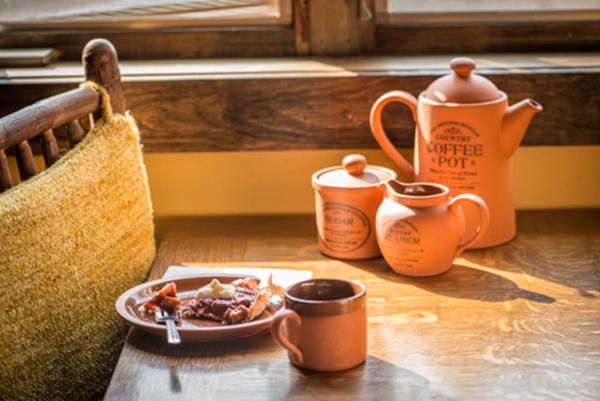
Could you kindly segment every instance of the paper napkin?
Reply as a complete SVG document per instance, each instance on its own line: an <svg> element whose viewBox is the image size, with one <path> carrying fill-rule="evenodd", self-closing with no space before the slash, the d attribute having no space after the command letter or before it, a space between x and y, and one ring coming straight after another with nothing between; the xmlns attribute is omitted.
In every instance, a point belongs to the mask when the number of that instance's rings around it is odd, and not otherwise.
<svg viewBox="0 0 600 401"><path fill-rule="evenodd" d="M174 265L169 266L163 277L169 279L199 274L215 275L224 274L237 274L255 276L261 279L268 277L269 272L272 274L273 283L285 288L300 281L306 280L312 278L312 272L305 270L293 270L274 268L235 267L197 266L199 267L189 266L183 266Z"/></svg>

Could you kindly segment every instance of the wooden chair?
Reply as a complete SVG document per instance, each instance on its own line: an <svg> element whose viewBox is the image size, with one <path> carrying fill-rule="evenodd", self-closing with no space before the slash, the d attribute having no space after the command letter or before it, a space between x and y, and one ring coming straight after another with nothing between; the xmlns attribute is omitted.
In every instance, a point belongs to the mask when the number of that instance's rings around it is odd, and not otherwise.
<svg viewBox="0 0 600 401"><path fill-rule="evenodd" d="M14 186L5 152L13 147L21 182L37 173L35 162L30 141L39 141L41 145L45 166L49 168L59 157L60 153L53 129L66 124L70 148L74 146L86 135L78 119L97 113L100 103L100 95L89 87L81 87L42 100L34 104L15 112L0 119L0 193ZM104 39L94 39L85 46L82 57L86 80L93 81L104 87L109 94L113 112L121 113L125 112L125 106L116 50L110 42Z"/></svg>

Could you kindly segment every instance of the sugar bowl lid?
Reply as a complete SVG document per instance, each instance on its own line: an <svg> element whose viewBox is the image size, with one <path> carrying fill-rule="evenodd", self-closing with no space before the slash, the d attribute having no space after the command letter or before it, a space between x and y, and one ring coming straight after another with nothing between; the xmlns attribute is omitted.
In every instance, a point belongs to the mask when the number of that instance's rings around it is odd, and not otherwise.
<svg viewBox="0 0 600 401"><path fill-rule="evenodd" d="M474 60L466 57L459 57L451 60L450 65L452 73L441 77L431 83L424 93L426 98L440 103L479 103L491 101L499 99L502 95L496 86L488 79L472 72L476 66Z"/></svg>
<svg viewBox="0 0 600 401"><path fill-rule="evenodd" d="M313 185L320 187L349 188L364 188L373 187L396 177L396 173L390 169L378 166L368 165L367 160L364 155L356 154L349 154L342 161L342 166L331 167L317 171L312 178Z"/></svg>

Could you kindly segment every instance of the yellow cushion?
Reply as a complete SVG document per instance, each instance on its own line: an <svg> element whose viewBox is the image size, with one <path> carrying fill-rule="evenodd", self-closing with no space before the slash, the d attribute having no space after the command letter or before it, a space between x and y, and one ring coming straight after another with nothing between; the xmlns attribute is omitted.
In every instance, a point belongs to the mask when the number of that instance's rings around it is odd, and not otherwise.
<svg viewBox="0 0 600 401"><path fill-rule="evenodd" d="M104 122L100 121L84 140L51 167L32 178L0 195L0 362L0 398L10 400L80 400L101 398L119 353L127 328L114 311L114 302L120 293L145 279L155 254L154 230L148 184L140 147L138 130L132 117L114 114Z"/></svg>

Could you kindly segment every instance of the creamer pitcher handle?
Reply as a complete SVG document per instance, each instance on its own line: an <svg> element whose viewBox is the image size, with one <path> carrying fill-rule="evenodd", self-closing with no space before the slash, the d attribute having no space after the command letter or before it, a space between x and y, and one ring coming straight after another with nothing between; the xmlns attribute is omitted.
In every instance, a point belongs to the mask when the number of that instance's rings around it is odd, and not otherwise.
<svg viewBox="0 0 600 401"><path fill-rule="evenodd" d="M391 91L378 98L372 107L370 114L370 126L373 135L383 150L387 155L402 171L408 178L409 181L414 181L415 175L414 167L403 157L390 141L383 127L381 119L383 110L388 103L395 102L400 102L409 108L412 114L414 120L417 125L417 99L409 93L402 91Z"/></svg>
<svg viewBox="0 0 600 401"><path fill-rule="evenodd" d="M469 201L473 203L478 207L480 219L480 223L475 232L471 238L459 244L455 252L455 257L459 256L466 248L481 238L486 232L488 228L490 215L489 214L489 210L485 202L478 196L471 194L463 194L451 199L450 206L451 211L458 206L459 203L463 201Z"/></svg>
<svg viewBox="0 0 600 401"><path fill-rule="evenodd" d="M296 312L290 309L282 309L275 314L271 328L271 332L274 339L278 342L290 353L292 358L290 358L295 364L303 364L303 355L300 349L289 340L286 335L283 334L282 327L283 323L291 319L295 324L300 325L301 323L301 318Z"/></svg>

